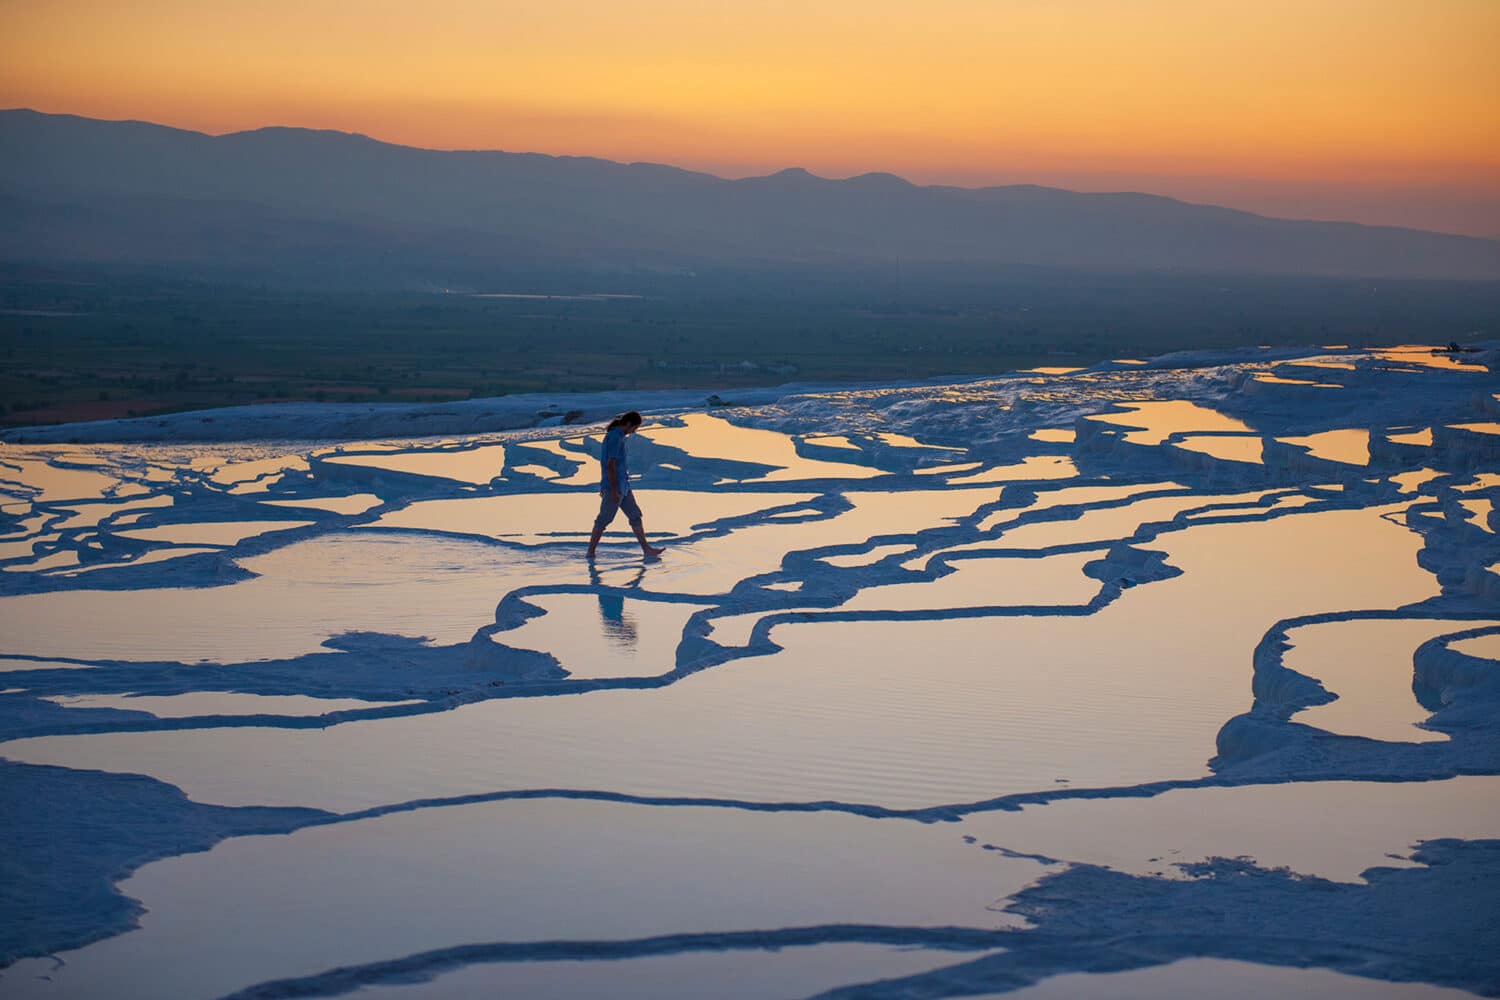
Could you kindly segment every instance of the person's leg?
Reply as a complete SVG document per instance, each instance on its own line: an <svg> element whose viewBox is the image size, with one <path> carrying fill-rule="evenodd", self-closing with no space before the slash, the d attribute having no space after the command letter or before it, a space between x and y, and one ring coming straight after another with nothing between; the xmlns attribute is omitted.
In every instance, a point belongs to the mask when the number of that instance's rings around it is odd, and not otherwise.
<svg viewBox="0 0 1500 1000"><path fill-rule="evenodd" d="M602 493L600 509L593 527L587 551L587 557L590 561L595 558L596 549L604 530L614 518L620 505L612 500L608 495Z"/></svg>
<svg viewBox="0 0 1500 1000"><path fill-rule="evenodd" d="M646 556L653 557L661 555L664 551L664 548L652 546L647 539L641 521L637 521L632 524L634 532L643 552Z"/></svg>
<svg viewBox="0 0 1500 1000"><path fill-rule="evenodd" d="M644 532L642 515L632 493L625 496L622 500L620 506L626 515L644 554L649 557L659 556L664 550L650 544Z"/></svg>

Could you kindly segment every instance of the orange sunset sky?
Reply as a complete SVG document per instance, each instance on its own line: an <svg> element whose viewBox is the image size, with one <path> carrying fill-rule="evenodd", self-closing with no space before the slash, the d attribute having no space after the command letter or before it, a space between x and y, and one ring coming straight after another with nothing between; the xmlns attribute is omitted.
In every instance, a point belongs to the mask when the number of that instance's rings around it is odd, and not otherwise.
<svg viewBox="0 0 1500 1000"><path fill-rule="evenodd" d="M151 121L217 133L275 124L359 131L383 140L440 148L494 148L665 162L735 177L798 165L831 177L884 169L920 182L966 184L1033 182L1089 190L1143 190L1291 216L1354 219L1500 237L1500 0L762 0L758 2L579 0L344 0L12 0L0 8L0 106Z"/></svg>

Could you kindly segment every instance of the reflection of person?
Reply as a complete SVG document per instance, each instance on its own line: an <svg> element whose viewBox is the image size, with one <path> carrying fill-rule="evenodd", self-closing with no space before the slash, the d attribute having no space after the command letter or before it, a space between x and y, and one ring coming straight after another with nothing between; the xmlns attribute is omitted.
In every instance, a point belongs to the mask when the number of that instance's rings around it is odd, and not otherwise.
<svg viewBox="0 0 1500 1000"><path fill-rule="evenodd" d="M601 588L597 596L603 632L606 638L622 648L634 650L638 643L637 627L633 616L625 610L625 595L619 590L631 590L637 588L645 573L644 564L638 568L633 579L618 585L611 591L604 591L602 577L597 569L591 565L589 569L590 582L597 588Z"/></svg>
<svg viewBox="0 0 1500 1000"><path fill-rule="evenodd" d="M644 532L641 513L630 488L627 464L626 437L638 430L642 422L641 415L635 411L628 411L615 418L607 427L601 453L601 503L599 513L594 524L587 551L588 558L593 559L602 533L620 510L624 511L645 556L652 558L659 556L663 550L650 545Z"/></svg>

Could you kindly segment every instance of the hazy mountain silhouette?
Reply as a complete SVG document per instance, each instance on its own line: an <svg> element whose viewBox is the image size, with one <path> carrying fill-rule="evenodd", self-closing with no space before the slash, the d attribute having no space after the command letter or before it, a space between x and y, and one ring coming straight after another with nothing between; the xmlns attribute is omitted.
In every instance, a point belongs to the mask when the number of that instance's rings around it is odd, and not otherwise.
<svg viewBox="0 0 1500 1000"><path fill-rule="evenodd" d="M262 280L416 284L479 282L501 270L615 271L775 265L830 266L952 263L970 268L1018 264L1113 272L1150 270L1374 277L1500 279L1500 242L1397 228L1286 220L1141 194L1086 194L1029 185L970 189L912 184L886 173L832 181L795 169L736 181L661 165L490 151L433 151L384 143L356 134L272 127L217 137L140 122L110 122L12 109L0 113L0 248L6 259L114 263Z"/></svg>

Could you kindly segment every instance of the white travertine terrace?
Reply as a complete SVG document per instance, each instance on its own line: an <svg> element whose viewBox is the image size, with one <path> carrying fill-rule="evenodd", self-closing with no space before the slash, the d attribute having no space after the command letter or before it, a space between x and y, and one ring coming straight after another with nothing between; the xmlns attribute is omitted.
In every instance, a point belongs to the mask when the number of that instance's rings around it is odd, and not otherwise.
<svg viewBox="0 0 1500 1000"><path fill-rule="evenodd" d="M0 760L19 916L0 929L0 995L19 998L608 993L633 983L655 996L699 996L714 976L753 995L1026 996L1223 993L1228 974L1286 993L1351 988L1495 991L1500 870L1500 466L1490 350L1451 356L1415 348L1292 351L1205 352L939 384L756 390L710 409L686 394L482 401L451 408L467 422L401 438L402 409L370 412L365 440L107 443L138 424L59 430L92 444L49 444L43 428L0 446ZM590 565L582 556L598 501L600 420L632 405L647 414L629 463L659 561L643 561L621 518ZM348 427L348 413L336 407L294 411L311 431ZM151 425L157 436L204 425L175 417ZM510 430L465 431L483 413ZM244 427L280 426L269 406Z"/></svg>

